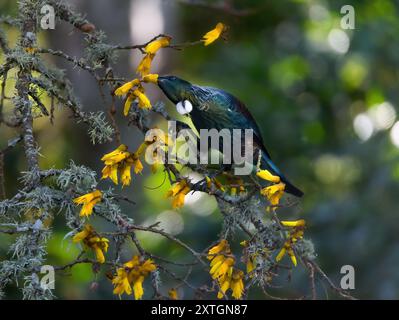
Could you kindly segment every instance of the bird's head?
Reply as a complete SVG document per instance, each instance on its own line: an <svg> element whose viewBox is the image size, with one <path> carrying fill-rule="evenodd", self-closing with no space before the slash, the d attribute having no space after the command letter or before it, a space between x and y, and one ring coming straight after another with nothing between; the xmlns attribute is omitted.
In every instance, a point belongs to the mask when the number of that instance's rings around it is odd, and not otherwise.
<svg viewBox="0 0 399 320"><path fill-rule="evenodd" d="M158 76L158 85L165 94L172 102L176 104L181 101L183 101L188 98L188 94L191 90L192 86L188 81L182 79L175 76Z"/></svg>

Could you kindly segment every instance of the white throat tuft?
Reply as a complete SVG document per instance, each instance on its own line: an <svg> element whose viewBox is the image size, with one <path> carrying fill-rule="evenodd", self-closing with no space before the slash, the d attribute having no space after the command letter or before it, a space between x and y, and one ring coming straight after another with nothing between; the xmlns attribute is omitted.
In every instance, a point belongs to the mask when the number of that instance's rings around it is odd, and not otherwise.
<svg viewBox="0 0 399 320"><path fill-rule="evenodd" d="M179 114L183 115L188 114L193 110L193 107L190 101L188 100L183 100L185 101L181 101L176 104L176 108Z"/></svg>

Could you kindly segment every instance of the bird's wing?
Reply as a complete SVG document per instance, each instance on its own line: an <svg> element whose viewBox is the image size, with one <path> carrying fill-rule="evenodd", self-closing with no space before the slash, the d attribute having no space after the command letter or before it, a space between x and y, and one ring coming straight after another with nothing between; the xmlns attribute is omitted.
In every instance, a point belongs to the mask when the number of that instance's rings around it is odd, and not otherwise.
<svg viewBox="0 0 399 320"><path fill-rule="evenodd" d="M214 106L210 106L216 108L222 106L225 111L229 113L228 117L232 124L232 128L243 129L252 129L254 133L254 140L255 144L259 146L266 155L271 159L270 153L269 153L264 145L263 139L259 128L255 120L243 102L242 102L237 98L229 93L223 90L215 88L206 88L212 92L212 99L208 99L207 103L210 105L214 103Z"/></svg>

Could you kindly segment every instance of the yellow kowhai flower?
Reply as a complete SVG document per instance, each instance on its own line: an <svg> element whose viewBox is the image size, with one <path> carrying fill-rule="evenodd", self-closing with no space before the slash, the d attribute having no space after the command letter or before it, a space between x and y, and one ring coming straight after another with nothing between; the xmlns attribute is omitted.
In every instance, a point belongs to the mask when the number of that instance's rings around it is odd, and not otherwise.
<svg viewBox="0 0 399 320"><path fill-rule="evenodd" d="M126 159L130 156L130 153L127 151L128 149L127 145L121 144L118 148L109 153L105 154L101 159L101 161L103 161L105 165L114 165L119 163Z"/></svg>
<svg viewBox="0 0 399 320"><path fill-rule="evenodd" d="M247 240L244 240L240 242L240 245L244 247L244 248L248 247L249 243Z"/></svg>
<svg viewBox="0 0 399 320"><path fill-rule="evenodd" d="M279 176L273 175L270 171L266 170L259 170L256 174L259 178L275 183L280 183L281 180Z"/></svg>
<svg viewBox="0 0 399 320"><path fill-rule="evenodd" d="M125 161L125 162L120 169L122 185L125 186L130 185L131 181L131 168L133 164L131 161Z"/></svg>
<svg viewBox="0 0 399 320"><path fill-rule="evenodd" d="M253 276L252 272L255 268L256 262L257 254L252 254L247 257L246 266L246 270L247 274L250 274L250 278L254 277Z"/></svg>
<svg viewBox="0 0 399 320"><path fill-rule="evenodd" d="M248 276L251 278L253 277L252 272L255 268L256 263L256 259L258 255L257 253L249 254L248 252L249 242L246 240L244 240L240 242L240 245L244 247L243 254L243 261L246 265L246 270L247 274L251 274Z"/></svg>
<svg viewBox="0 0 399 320"><path fill-rule="evenodd" d="M230 246L226 239L222 239L218 244L209 249L207 257L210 262L210 267L211 267L209 272L212 278L217 280L220 288L217 296L219 299L222 298L228 289L231 288L233 292L232 296L237 299L241 298L243 291L244 287L242 279L244 275L242 271L234 269L235 260L231 253Z"/></svg>
<svg viewBox="0 0 399 320"><path fill-rule="evenodd" d="M183 206L185 197L190 191L191 190L186 179L184 179L174 184L174 186L167 192L166 197L172 197L172 207L175 208L179 208Z"/></svg>
<svg viewBox="0 0 399 320"><path fill-rule="evenodd" d="M293 246L298 240L303 238L305 223L305 222L302 218L301 220L293 221L282 221L281 223L285 226L294 228L289 234L288 240L284 243L283 247L280 251L276 257L276 261L279 262L287 253L295 267L296 265L297 267L297 260L294 253Z"/></svg>
<svg viewBox="0 0 399 320"><path fill-rule="evenodd" d="M214 178L213 177L213 181L217 189L218 189L223 192L225 192L225 188L224 187L220 182L218 179Z"/></svg>
<svg viewBox="0 0 399 320"><path fill-rule="evenodd" d="M128 294L129 296L132 292L132 289L129 281L128 272L123 268L118 268L117 270L117 274L112 280L112 282L115 286L113 293L118 295L120 296L124 293Z"/></svg>
<svg viewBox="0 0 399 320"><path fill-rule="evenodd" d="M134 96L137 97L138 101L138 104L140 108L146 109L150 109L151 107L151 103L147 96L142 92L138 89L137 89L133 91Z"/></svg>
<svg viewBox="0 0 399 320"><path fill-rule="evenodd" d="M202 40L200 41L203 41L205 46L207 46L217 40L227 28L223 23L219 22L214 29L211 30L204 35Z"/></svg>
<svg viewBox="0 0 399 320"><path fill-rule="evenodd" d="M297 266L297 260L295 256L291 241L287 241L276 257L276 261L279 262L287 253L289 257L290 257L292 262L295 265L293 266Z"/></svg>
<svg viewBox="0 0 399 320"><path fill-rule="evenodd" d="M116 96L120 96L125 95L134 87L140 84L140 80L139 79L135 79L131 81L124 84L116 89L114 93Z"/></svg>
<svg viewBox="0 0 399 320"><path fill-rule="evenodd" d="M164 36L164 37L159 38L151 42L145 47L144 51L148 54L155 54L159 49L169 46L171 39L172 38L168 36Z"/></svg>
<svg viewBox="0 0 399 320"><path fill-rule="evenodd" d="M132 104L134 100L138 99L138 106L143 109L151 109L151 103L147 96L145 95L143 87L138 89L135 89L126 99L124 106L123 114L126 116L128 115Z"/></svg>
<svg viewBox="0 0 399 320"><path fill-rule="evenodd" d="M105 260L104 252L107 252L109 244L109 240L107 238L98 236L94 229L90 224L86 224L83 230L75 235L73 238L73 242L77 243L82 241L86 248L87 247L93 250L96 256L97 261L102 264Z"/></svg>
<svg viewBox="0 0 399 320"><path fill-rule="evenodd" d="M225 252L230 253L230 248L227 240L226 239L222 239L217 245L208 250L208 254L207 258L208 260L212 260L215 256L217 254L221 252Z"/></svg>
<svg viewBox="0 0 399 320"><path fill-rule="evenodd" d="M208 189L210 189L212 185L212 181L210 177L206 176L205 175L206 184Z"/></svg>
<svg viewBox="0 0 399 320"><path fill-rule="evenodd" d="M142 80L143 80L143 82L149 83L153 83L157 84L158 78L159 75L157 74L148 74L144 76Z"/></svg>
<svg viewBox="0 0 399 320"><path fill-rule="evenodd" d="M124 104L124 107L123 112L124 116L127 116L129 113L131 106L131 105L135 99L135 96L131 94L129 95L128 95Z"/></svg>
<svg viewBox="0 0 399 320"><path fill-rule="evenodd" d="M220 289L217 296L220 300L224 295L229 288L232 290L232 295L235 299L239 299L242 297L244 290L244 284L243 282L244 274L241 270L233 269L233 268L229 270L229 273L219 280L219 283Z"/></svg>
<svg viewBox="0 0 399 320"><path fill-rule="evenodd" d="M114 184L118 184L118 164L113 165L105 166L102 170L102 179L110 178L114 183Z"/></svg>
<svg viewBox="0 0 399 320"><path fill-rule="evenodd" d="M135 174L139 173L143 170L143 166L137 155L133 153L133 154L127 151L127 145L122 144L115 150L103 156L101 159L104 162L105 166L102 171L102 179L110 178L115 184L118 184L118 172L121 177L122 185L125 186L130 185L131 181L131 170L133 166Z"/></svg>
<svg viewBox="0 0 399 320"><path fill-rule="evenodd" d="M101 202L102 196L102 195L101 191L97 190L96 190L92 192L73 199L73 202L77 204L83 204L83 206L80 212L80 217L86 216L86 217L91 215L94 207L98 202Z"/></svg>
<svg viewBox="0 0 399 320"><path fill-rule="evenodd" d="M219 286L219 291L217 295L218 300L219 299L223 298L227 291L230 287L231 281L231 277L233 272L233 268L232 268L228 270L230 271L218 280Z"/></svg>
<svg viewBox="0 0 399 320"><path fill-rule="evenodd" d="M124 293L130 295L133 291L135 299L137 300L141 299L144 293L143 287L143 283L146 277L149 273L154 271L156 267L152 260L148 259L142 262L139 256L134 256L132 259L124 264L123 267L117 269L117 275L113 278L112 283L115 285L113 293L116 294L121 295Z"/></svg>
<svg viewBox="0 0 399 320"><path fill-rule="evenodd" d="M244 290L244 285L243 281L244 273L240 270L234 270L231 277L230 283L230 287L232 291L232 295L235 299L239 299L242 297Z"/></svg>
<svg viewBox="0 0 399 320"><path fill-rule="evenodd" d="M267 187L266 187L261 190L261 194L266 197L272 206L276 206L279 204L280 200L284 193L285 188L285 184L281 182Z"/></svg>
<svg viewBox="0 0 399 320"><path fill-rule="evenodd" d="M213 258L210 264L211 268L209 273L213 279L217 279L222 277L229 273L232 269L234 264L235 264L235 259L231 257L227 257L223 255L218 255L214 258Z"/></svg>
<svg viewBox="0 0 399 320"><path fill-rule="evenodd" d="M135 158L133 159L134 173L137 174L141 173L144 167L143 167L142 163L139 158Z"/></svg>
<svg viewBox="0 0 399 320"><path fill-rule="evenodd" d="M290 221L281 221L281 223L283 226L290 227L304 227L306 223L304 219L298 219L300 220Z"/></svg>
<svg viewBox="0 0 399 320"><path fill-rule="evenodd" d="M176 289L174 288L170 289L168 292L168 296L169 294L170 299L174 300L178 300L178 294Z"/></svg>
<svg viewBox="0 0 399 320"><path fill-rule="evenodd" d="M140 160L140 159L137 158L135 154L132 154L131 157L127 158L121 166L119 170L120 172L122 184L124 186L130 185L131 181L131 170L133 166L134 168L134 173L137 174L142 172L143 168L143 166Z"/></svg>
<svg viewBox="0 0 399 320"><path fill-rule="evenodd" d="M209 272L213 279L216 279L225 276L229 272L230 272L236 260L232 257L230 247L228 242L226 239L222 239L219 243L208 250L207 259L211 261L210 266L211 268Z"/></svg>
<svg viewBox="0 0 399 320"><path fill-rule="evenodd" d="M155 56L155 54L151 54L147 53L143 58L139 64L136 70L136 72L140 74L142 77L150 73L151 64L153 59Z"/></svg>

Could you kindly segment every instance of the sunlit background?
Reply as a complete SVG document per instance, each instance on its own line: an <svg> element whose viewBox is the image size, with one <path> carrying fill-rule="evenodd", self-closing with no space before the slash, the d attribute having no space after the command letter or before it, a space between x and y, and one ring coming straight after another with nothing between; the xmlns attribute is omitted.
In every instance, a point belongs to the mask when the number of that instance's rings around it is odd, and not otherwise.
<svg viewBox="0 0 399 320"><path fill-rule="evenodd" d="M143 43L160 33L170 34L176 43L197 40L220 20L230 26L228 42L219 41L209 47L197 46L180 51L165 48L154 60L152 72L175 74L194 83L219 87L231 92L247 104L262 130L265 142L275 161L305 193L300 205L283 211L282 218L304 217L309 225L305 235L314 241L320 266L338 283L342 265L353 265L356 272L354 296L361 298L393 299L399 297L399 120L398 116L399 50L399 9L395 1L330 1L308 0L284 1L231 1L234 10L195 5L197 1L143 0L131 1L82 0L70 2L100 29L104 30L110 42L124 44ZM160 221L164 230L176 235L198 250L202 250L218 238L222 221L215 199L205 194L197 193L187 197L185 207L176 212L164 195L169 186L162 171L153 176L147 168L142 176L134 178L133 184L122 192L138 203L134 206L126 205L125 212L137 222L147 225ZM41 144L41 164L44 168L68 166L70 159L101 171L100 156L115 147L114 143L92 146L83 126L74 124L67 110L58 109L53 127L45 117L36 121L35 132ZM113 299L111 284L102 273L95 276L87 264L73 267L72 272L57 276L55 294L61 298ZM72 69L62 60L49 57L49 62L66 69L67 75L75 86L77 94L88 111L104 108L95 82L83 71ZM73 56L81 57L83 40L80 33L58 21L55 30L40 33L40 45L63 50ZM54 221L54 235L48 246L50 264L61 265L73 260L80 250L63 237L68 231L60 214ZM138 237L149 251L176 261L191 261L183 250L157 235L139 232ZM274 295L284 297L301 297L310 291L305 270L299 266L293 272L291 282L284 277L278 284L284 287L271 290ZM21 148L16 148L6 156L7 195L12 196L19 186L19 172L26 169ZM135 67L142 56L139 51L125 51L120 53L114 72L126 78L134 78ZM139 130L129 127L119 111L118 121L122 128L122 141L135 149L143 138ZM341 29L341 6L351 3L355 9L355 30ZM0 13L16 13L15 1L0 0ZM0 130L0 146L4 146L16 132L2 126ZM6 258L11 236L0 236L0 259ZM204 272L195 272L191 281L197 285L207 283L209 275ZM149 91L152 101L167 101L155 87ZM136 251L133 245L123 248L124 258L129 260ZM317 283L320 298L329 298L328 290ZM8 38L15 43L19 33L7 28ZM192 299L192 292L179 288L179 296ZM6 95L11 96L14 91L12 78L7 87ZM249 298L263 298L262 293L252 290ZM167 290L175 283L166 277L163 282ZM160 127L165 125L155 116L152 123ZM103 229L108 228L100 220L93 223ZM173 111L173 106L168 103L168 110ZM5 112L12 109L6 103ZM19 294L12 288L10 294Z"/></svg>

